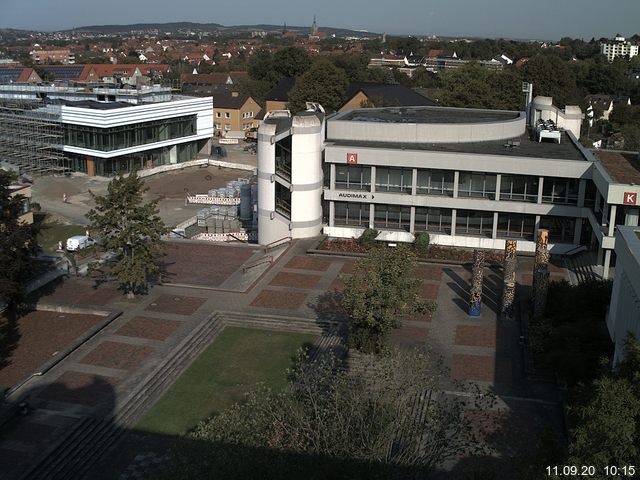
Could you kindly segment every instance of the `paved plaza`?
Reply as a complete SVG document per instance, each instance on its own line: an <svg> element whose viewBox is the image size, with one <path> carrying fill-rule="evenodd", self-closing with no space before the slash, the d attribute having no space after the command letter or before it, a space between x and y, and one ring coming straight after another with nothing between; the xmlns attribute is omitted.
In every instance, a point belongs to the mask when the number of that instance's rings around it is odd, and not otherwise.
<svg viewBox="0 0 640 480"><path fill-rule="evenodd" d="M112 283L97 284L91 278L73 277L50 288L40 300L50 305L70 305L88 312L97 309L122 313L96 335L80 346L45 375L31 379L17 394L30 396L31 415L11 421L0 433L0 469L6 479L16 479L49 448L74 431L82 431L87 422L114 418L134 401L144 402L139 390L146 381L182 355L188 345L209 327L215 336L213 323L219 312L227 312L237 325L245 317L264 323L277 322L280 328L290 322L292 327L315 321L339 323L347 320L338 305L341 292L353 271L355 260L347 257L310 255L306 253L315 241L293 241L274 254L275 261L244 272L242 266L265 254L256 246L206 245L190 242L173 242L168 246L163 284L152 287L147 295L130 300L123 297ZM466 266L421 264L417 271L422 281L420 292L422 298L436 300L439 306L433 315L421 315L404 318L402 327L392 333L392 341L399 345L426 345L443 358L452 375L451 394L459 394L457 381L472 382L493 390L498 396L497 410L476 421L490 422L498 433L501 425L518 425L517 435L540 428L547 422L557 422L559 413L555 391L551 386L532 382L524 377L519 322L499 320L498 311L502 278L499 269L485 269L484 298L481 316L474 318L467 316L467 302L471 272ZM118 478L113 469L120 469L124 479L141 461L154 466L165 453L166 441L137 432L129 432L121 439L121 445L95 466L90 478ZM45 332L65 331L69 334L60 342L71 341L90 321L67 316L60 318L29 318L28 322L42 324ZM526 296L532 268L531 259L522 259L518 274L519 294ZM16 359L24 357L19 342L34 342L34 350L41 344L25 333L18 341ZM0 378L9 384L16 378L4 373L11 365L0 371ZM552 280L564 278L564 270L553 267ZM111 466L107 477L104 469Z"/></svg>

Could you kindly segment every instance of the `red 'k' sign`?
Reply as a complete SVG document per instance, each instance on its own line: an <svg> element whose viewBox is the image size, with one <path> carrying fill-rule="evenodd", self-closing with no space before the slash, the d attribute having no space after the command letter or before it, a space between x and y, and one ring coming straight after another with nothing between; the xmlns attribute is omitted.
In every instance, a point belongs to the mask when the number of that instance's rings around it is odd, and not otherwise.
<svg viewBox="0 0 640 480"><path fill-rule="evenodd" d="M358 162L358 154L356 153L347 153L347 163L350 164L357 164Z"/></svg>
<svg viewBox="0 0 640 480"><path fill-rule="evenodd" d="M623 203L626 205L636 205L637 201L637 193L627 192L625 192L624 195Z"/></svg>

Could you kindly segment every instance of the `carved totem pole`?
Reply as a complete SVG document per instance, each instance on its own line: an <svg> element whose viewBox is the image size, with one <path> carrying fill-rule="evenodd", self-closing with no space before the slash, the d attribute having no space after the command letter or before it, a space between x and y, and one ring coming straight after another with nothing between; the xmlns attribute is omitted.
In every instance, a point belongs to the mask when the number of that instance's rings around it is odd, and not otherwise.
<svg viewBox="0 0 640 480"><path fill-rule="evenodd" d="M549 273L548 266L550 258L550 254L547 249L548 241L548 230L540 229L538 233L538 237L536 245L535 259L533 277L533 314L534 318L539 318L543 316L546 306L549 282Z"/></svg>
<svg viewBox="0 0 640 480"><path fill-rule="evenodd" d="M503 292L501 310L504 319L512 319L514 314L514 306L516 282L517 260L516 252L517 246L517 240L506 240L505 246L504 265Z"/></svg>
<svg viewBox="0 0 640 480"><path fill-rule="evenodd" d="M484 268L484 252L479 250L474 250L474 260L472 272L472 278L469 305L469 310L468 312L469 316L481 316L482 289Z"/></svg>

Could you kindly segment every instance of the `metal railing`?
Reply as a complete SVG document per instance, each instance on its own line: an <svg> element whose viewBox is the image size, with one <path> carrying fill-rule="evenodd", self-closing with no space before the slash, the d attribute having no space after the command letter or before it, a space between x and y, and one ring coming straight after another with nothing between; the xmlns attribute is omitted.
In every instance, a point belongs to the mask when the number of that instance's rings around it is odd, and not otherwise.
<svg viewBox="0 0 640 480"><path fill-rule="evenodd" d="M267 253L272 250L286 244L291 242L292 240L292 236L288 236L274 241L264 246L263 249L264 252Z"/></svg>
<svg viewBox="0 0 640 480"><path fill-rule="evenodd" d="M265 263L269 263L272 264L274 260L272 255L268 255L266 256L261 258L253 262L242 267L243 274L244 273L245 273L249 270L257 266L261 265Z"/></svg>

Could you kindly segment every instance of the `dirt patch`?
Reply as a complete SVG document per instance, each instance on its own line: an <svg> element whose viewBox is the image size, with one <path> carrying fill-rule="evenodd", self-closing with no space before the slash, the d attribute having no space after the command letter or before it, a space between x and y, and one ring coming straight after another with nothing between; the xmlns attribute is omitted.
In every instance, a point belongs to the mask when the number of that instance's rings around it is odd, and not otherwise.
<svg viewBox="0 0 640 480"><path fill-rule="evenodd" d="M184 170L169 172L155 175L145 178L145 184L149 189L146 195L151 198L155 198L159 196L170 198L185 198L187 193L194 194L206 194L209 189L225 187L227 182L241 178L250 178L253 172L233 169L212 167L203 168L191 167Z"/></svg>

